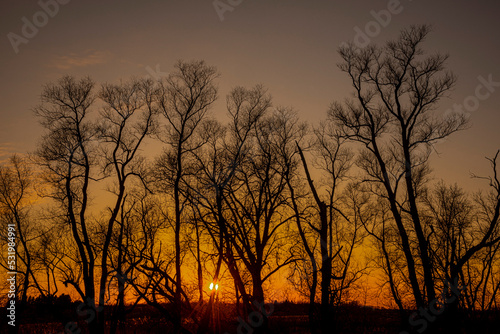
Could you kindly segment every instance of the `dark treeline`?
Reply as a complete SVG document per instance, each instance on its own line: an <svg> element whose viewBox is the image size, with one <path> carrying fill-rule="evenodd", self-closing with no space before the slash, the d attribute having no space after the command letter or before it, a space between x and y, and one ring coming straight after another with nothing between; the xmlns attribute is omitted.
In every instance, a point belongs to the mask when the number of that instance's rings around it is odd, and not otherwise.
<svg viewBox="0 0 500 334"><path fill-rule="evenodd" d="M46 130L35 151L26 157L16 156L0 167L0 218L4 225L15 223L17 236L17 331L24 311L36 299L54 299L68 288L78 295L77 313L91 334L124 332L128 316L140 304L147 304L168 323L173 333L202 333L223 332L218 321L221 300L234 304L236 314L256 333L267 333L274 306L268 298L278 275L307 301L310 333L339 333L343 319L338 307L361 296L368 274L377 287L378 299L400 311L401 329L441 333L443 326L458 333L461 324L478 311L499 310L500 266L500 183L497 152L490 157L491 176L480 176L489 183L490 191L470 195L457 185L431 182L429 158L435 144L469 125L465 115L453 113L442 115L436 109L442 97L454 86L455 76L445 68L446 55L425 53L421 46L429 31L428 26L412 26L387 45L361 48L349 44L340 48L340 70L351 80L353 95L343 103L332 102L325 120L315 128L301 121L292 107L274 107L271 95L263 86L233 88L226 97L227 122L214 119L210 111L218 98L218 70L202 61L179 61L170 75L162 80L133 79L115 84L97 84L90 78L65 77L42 88L40 104L33 110ZM76 333L79 326L74 319L65 330ZM1 266L8 270L6 254L2 253ZM163 148L150 157L151 146Z"/></svg>

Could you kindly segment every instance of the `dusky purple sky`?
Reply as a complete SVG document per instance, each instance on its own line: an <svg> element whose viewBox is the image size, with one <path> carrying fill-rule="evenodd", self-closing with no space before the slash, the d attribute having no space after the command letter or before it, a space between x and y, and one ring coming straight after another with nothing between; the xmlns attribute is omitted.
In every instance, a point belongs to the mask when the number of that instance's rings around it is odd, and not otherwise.
<svg viewBox="0 0 500 334"><path fill-rule="evenodd" d="M34 150L37 141L43 132L31 110L38 103L42 86L67 74L78 77L89 75L98 83L126 80L133 76L161 75L170 71L176 60L202 59L218 68L221 76L218 81L220 97L212 112L224 115L225 96L235 85L252 86L262 82L273 96L275 105L291 106L297 110L301 118L314 125L324 119L330 102L344 100L352 91L348 79L336 66L340 59L336 51L340 44L358 37L356 31L379 27L379 31L372 30L370 40L378 44L397 37L400 30L412 24L431 24L434 28L425 45L427 51L449 53L448 68L458 76L458 83L447 99L441 101L437 113L441 113L457 104L473 101L481 77L498 83L470 114L472 127L451 137L445 142L435 145L440 154L432 157L436 177L470 187L479 183L469 179L469 172L487 175L490 171L485 156L492 156L500 146L500 44L498 39L500 30L500 3L493 1L441 1L419 0L384 1L254 0L219 0L214 4L224 4L233 10L217 13L212 0L134 1L61 0L56 14L44 16L42 6L57 0L34 1L1 1L0 42L0 161L15 152L24 153ZM29 38L22 34L26 20L33 24L34 19L39 23L38 32ZM387 11L392 6L397 9L385 23L377 23L373 13ZM27 39L16 46L12 44L13 34Z"/></svg>

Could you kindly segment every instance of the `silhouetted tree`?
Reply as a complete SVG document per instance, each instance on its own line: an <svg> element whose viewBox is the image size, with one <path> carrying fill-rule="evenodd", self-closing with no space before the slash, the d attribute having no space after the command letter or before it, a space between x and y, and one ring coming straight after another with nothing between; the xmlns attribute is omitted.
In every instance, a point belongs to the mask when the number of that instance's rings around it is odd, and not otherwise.
<svg viewBox="0 0 500 334"><path fill-rule="evenodd" d="M354 249L362 241L360 230L362 226L354 206L357 197L351 192L356 188L350 187L351 194L347 193L341 197L339 189L341 182L347 179L347 174L352 164L352 153L344 144L331 123L323 123L315 132L312 152L317 158L317 165L326 177L323 186L314 184L310 169L302 149L297 142L297 148L305 173L305 178L309 186L310 193L314 201L314 216L305 219L299 212L297 202L292 200L296 216L297 227L302 243L311 263L312 283L310 289L310 319L311 327L315 331L318 324L315 320L313 310L315 302L316 287L318 280L316 271L320 273L320 318L319 326L322 332L333 332L335 324L335 307L341 304L345 292L353 282L359 278L359 274L352 271L351 260ZM288 187L295 193L291 182ZM342 204L342 197L345 202L348 198L348 203Z"/></svg>
<svg viewBox="0 0 500 334"><path fill-rule="evenodd" d="M163 220L155 211L156 201L143 189L137 188L135 193L129 193L123 201L119 219L117 219L118 231L113 234L111 244L112 250L110 258L110 278L108 286L115 289L107 289L116 292L116 301L111 318L110 333L121 332L125 330L124 324L127 314L133 311L135 307L143 298L142 282L147 281L142 267L147 265L151 258L148 251L154 246L154 241L158 241L157 236L164 225ZM127 295L128 303L124 300ZM139 289L140 293L135 289Z"/></svg>
<svg viewBox="0 0 500 334"><path fill-rule="evenodd" d="M13 329L16 333L23 318L23 312L27 303L29 289L33 287L41 295L45 295L45 289L40 285L36 257L39 245L36 239L43 233L42 229L36 227L31 210L34 199L33 188L35 181L27 161L19 156L15 155L9 159L8 164L0 165L0 220L3 230L1 236L6 246L8 238L15 240L15 255L13 256L6 252L2 254L0 265L7 272L16 272L16 302L18 302L17 311L16 325ZM14 225L13 235L7 236L7 225Z"/></svg>
<svg viewBox="0 0 500 334"><path fill-rule="evenodd" d="M189 158L189 154L198 149L204 144L203 138L197 135L198 128L210 107L215 101L217 97L217 89L214 82L218 75L215 68L207 65L202 61L184 62L180 61L176 65L176 71L169 75L167 79L162 83L161 90L160 109L167 122L166 133L161 138L168 145L163 154L157 161L159 181L165 192L173 197L174 207L175 276L175 291L174 300L176 316L176 332L180 331L182 312L182 278L181 261L182 257L181 242L181 232L186 201L183 191L186 187L184 185L186 173L186 165Z"/></svg>
<svg viewBox="0 0 500 334"><path fill-rule="evenodd" d="M78 80L68 75L43 87L40 105L33 110L46 130L32 158L40 169L34 172L25 161L14 156L9 165L0 166L0 221L16 224L19 239L17 272L23 276L18 295L23 306L31 293L51 301L59 290L58 282L73 288L84 302L75 311L88 322L88 332L97 334L110 333L123 332L127 314L142 300L160 312L174 333L219 333L213 315L219 296L214 288L205 304L206 278L217 284L227 277L233 281L237 313L246 319L255 310L263 315L263 324L253 332L267 332L266 285L284 267L291 267L289 280L303 287L309 300L309 322L312 333L331 333L340 330L340 306L351 297L367 267L354 253L368 234L376 251L371 258L385 275L381 289L390 295L406 320L408 308L445 307L447 312L430 329L439 329L442 321L458 331L458 321L453 322L461 308L490 310L497 305L500 277L497 267L500 257L500 185L497 162L500 151L491 159L490 194L478 194L471 200L458 186L429 187L429 159L434 143L468 126L466 117L456 113L440 118L432 112L455 82L455 76L445 70L446 55L426 55L421 46L430 29L426 26L413 26L402 31L399 38L383 47L346 45L340 48L341 70L348 74L355 96L344 103L332 103L326 120L311 131L292 108L272 107L271 97L261 84L249 89L237 86L226 96L227 124L211 118L209 112L217 98L217 70L203 61L178 62L173 72L162 81L136 79L97 87L89 77ZM151 167L141 152L155 135L166 146ZM31 195L49 198L44 216L31 210ZM445 282L468 287L456 298L447 299L457 293ZM39 194L30 192L37 177L42 181ZM41 218L39 226L32 230L34 218ZM356 158L349 144L360 149ZM191 266L196 275L183 274ZM233 295L232 286L224 290Z"/></svg>
<svg viewBox="0 0 500 334"><path fill-rule="evenodd" d="M49 131L43 137L35 154L39 165L44 171L43 180L51 186L46 196L52 199L58 207L59 218L68 226L77 251L76 261L81 265L81 273L84 289L79 288L78 274L63 282L72 285L92 310L96 310L95 301L95 268L97 257L92 245L88 219L89 184L97 172L92 168L95 164L95 150L93 143L97 134L97 128L89 121L88 112L95 99L93 92L94 82L89 78L84 78L79 81L69 76L65 76L55 84L49 84L45 86L41 95L42 104L35 108L35 113L40 119L42 125ZM91 322L91 328L97 332L96 322Z"/></svg>
<svg viewBox="0 0 500 334"><path fill-rule="evenodd" d="M250 299L247 293L235 256L227 224L228 210L225 199L228 195L229 186L232 182L235 174L243 159L249 152L249 145L255 125L264 115L271 104L271 98L262 86L257 86L251 89L236 87L226 96L227 108L230 119L230 123L224 126L215 121L204 122L201 136L206 137L206 144L199 150L194 153L194 176L189 183L192 203L209 234L217 253L217 261L212 280L214 284L218 283L222 264L226 265L235 283L236 295L241 294L246 310L250 304ZM207 330L209 319L214 301L215 291L212 290L204 318L199 329L200 333Z"/></svg>
<svg viewBox="0 0 500 334"><path fill-rule="evenodd" d="M224 198L228 209L228 232L232 247L245 268L251 276L252 284L251 301L255 308L261 312L264 318L264 325L256 331L265 330L267 318L263 309L264 301L264 293L263 284L281 268L296 260L291 250L294 246L287 243L287 230L293 218L293 211L288 208L289 196L287 191L285 174L289 168L293 170L298 166L289 164L289 155L295 152L295 143L303 134L304 129L300 124L294 113L288 108L277 108L273 113L257 121L251 140L252 146L236 170L233 181L229 186L228 196Z"/></svg>
<svg viewBox="0 0 500 334"><path fill-rule="evenodd" d="M99 309L104 309L105 301L105 291L107 286L108 274L108 261L110 245L113 234L116 233L115 226L120 214L125 215L123 211L125 198L127 193L126 189L130 182L129 179L136 178L145 186L146 165L138 152L146 137L152 134L156 127L155 117L158 112L159 90L153 80L133 80L129 83L122 83L117 85L109 84L103 85L99 93L99 98L105 103L101 113L102 122L98 128L98 134L103 143L104 155L104 175L110 174L113 179L115 188L111 191L115 197L113 205L109 208L110 212L104 232L104 237L101 256L100 292L99 299ZM100 327L100 331L104 332L105 328L104 316L98 319ZM117 274L119 278L123 278L123 272L120 264ZM123 239L119 240L119 251L121 251Z"/></svg>
<svg viewBox="0 0 500 334"><path fill-rule="evenodd" d="M343 106L338 103L332 105L329 112L330 117L339 127L342 137L364 144L365 148L360 155L358 166L364 170L367 180L373 183L379 193L389 202L392 214L398 229L407 265L408 275L416 305L422 307L436 298L435 285L429 245L426 238L417 203L425 177L428 173L427 162L433 143L457 131L465 128L466 120L463 115L453 114L441 119L433 116L431 112L444 94L454 85L455 77L443 69L447 57L439 54L425 56L421 46L430 29L426 26L413 26L403 30L398 40L389 43L383 48L372 46L362 49L357 48L353 45L342 47L339 52L342 58L340 69L347 73L355 90L355 99L349 101ZM414 233L418 243L418 255L412 251L411 238ZM417 263L421 263L424 287L419 284Z"/></svg>
<svg viewBox="0 0 500 334"><path fill-rule="evenodd" d="M108 278L108 261L110 244L116 221L122 207L129 179L136 177L142 179L145 168L142 160L137 153L145 137L149 135L154 128L154 116L156 112L157 95L152 80L135 80L130 83L115 85L104 84L98 95L104 104L101 114L102 121L98 124L90 120L90 109L96 97L93 91L94 83L89 77L79 81L68 76L63 78L56 84L48 84L42 93L42 104L34 110L48 131L42 140L36 154L38 162L44 171L44 179L51 187L47 195L53 199L58 207L61 220L70 227L72 238L78 251L75 262L82 267L66 273L65 285L70 284L76 289L90 309L89 325L92 333L104 333L104 311L106 287ZM111 176L115 203L109 208L110 213L100 235L96 231L96 222L90 218L89 200L91 183ZM99 285L100 295L95 294L96 262L100 259ZM84 289L80 288L80 270L82 274ZM103 152L100 156L97 146L98 142Z"/></svg>
<svg viewBox="0 0 500 334"><path fill-rule="evenodd" d="M442 288L446 296L451 293L447 284L438 281L435 253L439 246L432 244L443 240L432 239L432 231L421 204L430 171L428 161L434 143L468 126L464 115L453 113L441 118L432 113L439 101L454 84L456 78L443 67L448 56L437 54L427 56L420 46L429 32L428 26L413 26L402 31L398 40L389 43L383 48L371 46L360 50L353 45L344 46L339 50L343 62L339 66L350 78L355 97L344 104L333 103L329 111L329 117L339 127L341 136L346 139L363 144L357 164L365 173L364 181L371 185L371 190L387 203L398 232L398 237L405 260L406 274L416 307L423 308L440 300L436 291ZM449 270L445 277L448 283L458 284L463 266L480 250L497 242L494 232L497 227L498 215L494 214L497 202L493 202L487 209L493 213L485 220L477 243L467 245L457 257L448 264ZM459 298L449 305L450 310L456 309ZM491 182L497 192L496 180L492 178ZM491 160L495 171L497 158Z"/></svg>

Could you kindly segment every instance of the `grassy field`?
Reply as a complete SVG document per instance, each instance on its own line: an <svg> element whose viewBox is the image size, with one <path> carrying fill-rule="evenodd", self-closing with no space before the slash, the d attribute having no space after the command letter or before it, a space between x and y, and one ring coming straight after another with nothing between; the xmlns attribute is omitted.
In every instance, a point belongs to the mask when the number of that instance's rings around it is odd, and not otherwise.
<svg viewBox="0 0 500 334"><path fill-rule="evenodd" d="M377 333L381 334L400 333L402 329L399 313L395 310L377 309L351 305L338 308L331 320L335 319L335 333L342 334L360 334ZM78 318L75 312L77 305L73 303L69 305L52 305L45 307L32 307L26 311L25 323L21 324L19 334L54 334L63 333L64 326ZM301 334L310 333L310 326L307 314L308 308L307 304L277 303L266 307L273 312L269 317L267 333L284 334ZM126 321L118 332L125 334L141 334L172 333L172 327L165 320L157 310L145 305L138 305L128 316ZM500 311L487 314L482 313L456 320L461 323L458 330L453 333L467 333L496 334L500 333ZM252 333L252 320L239 318L233 305L225 305L218 307L216 326L222 334ZM78 323L78 329L72 333L89 333L85 322L82 318ZM185 327L194 330L196 326L186 321ZM2 322L2 332L6 332L5 322ZM253 324L257 324L259 317L254 316ZM439 333L448 333L445 329ZM3 314L5 309L1 309ZM2 318L6 315L2 314Z"/></svg>

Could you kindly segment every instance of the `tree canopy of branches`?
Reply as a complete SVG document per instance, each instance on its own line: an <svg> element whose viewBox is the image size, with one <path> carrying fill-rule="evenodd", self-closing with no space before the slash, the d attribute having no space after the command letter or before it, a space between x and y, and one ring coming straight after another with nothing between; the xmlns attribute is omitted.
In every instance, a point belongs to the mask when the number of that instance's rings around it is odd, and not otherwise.
<svg viewBox="0 0 500 334"><path fill-rule="evenodd" d="M413 26L403 30L398 40L387 43L384 47L370 46L361 50L353 45L344 46L339 51L342 58L340 69L347 74L354 89L354 98L344 104L333 103L329 111L329 116L344 138L364 145L356 164L364 171L364 182L370 183L372 192L387 203L398 232L398 237L405 260L406 276L417 307L425 307L437 299L436 290L440 284L437 280L435 251L438 246L434 244L433 235L438 233L433 224L425 219L424 210L420 204L423 199L429 173L428 159L435 143L466 127L468 122L464 115L454 113L440 118L433 112L440 100L455 83L455 76L444 69L447 56L439 54L427 55L422 48L422 44L429 32L429 26ZM496 233L498 221L498 190L496 178L496 156L492 161L495 178L491 182L495 193L488 209L492 214L480 224L482 228L476 243L468 245L458 253L454 250L455 257L449 265L449 272L445 279L456 283L464 265L476 253L485 247L498 243ZM467 209L463 207L461 211L466 214ZM457 200L458 195L451 195Z"/></svg>
<svg viewBox="0 0 500 334"><path fill-rule="evenodd" d="M445 68L447 55L425 53L422 45L430 30L427 26L411 26L386 45L358 48L352 44L339 48L340 68L347 76L355 94L343 103L331 103L326 120L316 127L301 121L293 107L275 106L265 86L233 87L226 96L226 121L215 119L210 110L218 106L218 70L202 61L178 61L170 75L162 80L135 79L97 85L92 79L67 76L42 88L41 103L33 109L45 130L36 150L27 159L16 156L0 167L0 223L16 225L18 294L22 311L31 296L54 298L63 285L82 300L75 311L93 334L124 332L128 314L141 303L158 310L172 333L220 333L220 301L234 303L239 322L257 315L263 320L251 330L259 334L268 332L270 304L276 277L286 277L296 290L293 297L309 301L309 322L312 333L340 332L344 304L357 298L369 270L378 274L371 277L392 300L391 305L398 308L404 322L409 311L439 305L449 310L442 319L452 321L460 310L492 310L498 307L500 284L500 183L498 167L499 152L489 159L493 175L476 178L489 181L490 191L471 195L458 186L431 182L430 156L435 143L469 126L466 118L458 113L439 117L436 108L455 82L455 76ZM0 265L7 270L9 260L2 254Z"/></svg>

